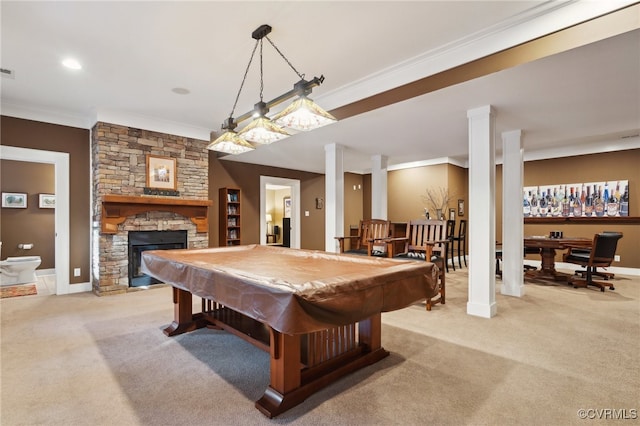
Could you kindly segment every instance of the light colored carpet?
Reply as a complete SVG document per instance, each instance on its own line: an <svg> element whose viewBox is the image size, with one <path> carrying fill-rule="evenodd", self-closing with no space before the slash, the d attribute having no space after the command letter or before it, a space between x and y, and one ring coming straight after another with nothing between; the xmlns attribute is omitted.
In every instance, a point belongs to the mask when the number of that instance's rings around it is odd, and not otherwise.
<svg viewBox="0 0 640 426"><path fill-rule="evenodd" d="M606 408L631 417L640 406L640 278L616 277L616 290L603 293L596 289L576 289L561 285L528 284L523 299L497 295L498 315L490 320L466 315L467 278L465 270L448 273L447 302L426 313L423 302L398 311L383 314L383 345L392 355L333 384L271 421L253 407L268 383L268 354L225 332L205 329L168 339L162 332L173 316L170 287L105 297L83 294L13 298L1 300L1 425L260 425L283 424L310 425L407 425L430 424L473 425L520 424L525 425L586 424L578 415L578 409L591 409L588 424L605 424Z"/></svg>

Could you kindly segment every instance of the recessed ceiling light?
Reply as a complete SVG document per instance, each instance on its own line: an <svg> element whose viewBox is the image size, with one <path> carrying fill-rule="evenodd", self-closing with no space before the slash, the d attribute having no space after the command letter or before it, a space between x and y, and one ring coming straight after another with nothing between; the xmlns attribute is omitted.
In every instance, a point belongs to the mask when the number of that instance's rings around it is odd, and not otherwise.
<svg viewBox="0 0 640 426"><path fill-rule="evenodd" d="M78 70L82 68L81 64L76 60L72 58L68 58L64 60L63 59L62 63L65 67L76 70Z"/></svg>
<svg viewBox="0 0 640 426"><path fill-rule="evenodd" d="M187 89L178 87L176 88L171 89L172 92L177 94L184 95L188 94L191 92Z"/></svg>

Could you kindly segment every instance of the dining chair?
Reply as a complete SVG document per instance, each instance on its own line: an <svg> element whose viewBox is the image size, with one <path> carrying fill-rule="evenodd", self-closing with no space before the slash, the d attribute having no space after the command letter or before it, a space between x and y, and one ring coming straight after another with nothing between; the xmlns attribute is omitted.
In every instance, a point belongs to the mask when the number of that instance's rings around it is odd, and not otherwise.
<svg viewBox="0 0 640 426"><path fill-rule="evenodd" d="M452 236L449 246L450 246L450 256L453 264L454 260L454 243L457 243L457 254L459 267L462 268L462 262L461 257L464 261L465 268L467 267L466 252L466 242L467 224L467 220L461 219L459 223L457 236Z"/></svg>
<svg viewBox="0 0 640 426"><path fill-rule="evenodd" d="M454 249L455 229L455 220L446 220L446 238L448 241L444 258L448 269L448 262L450 258L451 260L452 269L455 271L455 263L453 253Z"/></svg>

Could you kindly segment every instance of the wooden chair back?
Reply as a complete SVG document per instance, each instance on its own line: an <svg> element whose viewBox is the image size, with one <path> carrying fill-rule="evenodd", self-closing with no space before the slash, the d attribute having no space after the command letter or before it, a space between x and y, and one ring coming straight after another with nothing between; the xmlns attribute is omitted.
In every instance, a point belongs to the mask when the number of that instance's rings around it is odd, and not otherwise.
<svg viewBox="0 0 640 426"><path fill-rule="evenodd" d="M345 237L336 237L340 244L340 253L345 253L344 240L351 239L351 247L349 251L365 251L370 257L373 253L374 249L388 254L386 244L378 242L377 243L372 240L381 240L389 238L390 234L391 224L390 220L374 219L364 219L359 222L358 232L357 236Z"/></svg>
<svg viewBox="0 0 640 426"><path fill-rule="evenodd" d="M447 220L419 219L408 221L406 234L407 240L405 246L405 252L425 252L428 261L433 253L444 258L446 253L447 231Z"/></svg>

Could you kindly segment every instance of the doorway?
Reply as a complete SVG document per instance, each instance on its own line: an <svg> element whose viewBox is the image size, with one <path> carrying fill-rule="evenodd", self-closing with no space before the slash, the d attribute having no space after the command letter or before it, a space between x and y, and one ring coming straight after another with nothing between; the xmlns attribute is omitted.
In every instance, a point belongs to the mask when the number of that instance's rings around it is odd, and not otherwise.
<svg viewBox="0 0 640 426"><path fill-rule="evenodd" d="M260 215L261 219L260 232L260 244L264 245L273 241L280 242L281 246L287 232L289 237L288 242L288 246L292 248L300 248L300 209L299 205L300 193L300 181L295 179L291 179L266 176L260 176ZM277 191L276 201L269 197L274 193L270 191ZM283 227L284 223L288 223L286 231ZM270 218L270 223L266 220Z"/></svg>
<svg viewBox="0 0 640 426"><path fill-rule="evenodd" d="M68 294L70 290L69 277L69 153L64 153L5 146L0 146L0 158L8 160L40 163L53 164L55 169L55 191L56 197L55 220L55 261L56 295Z"/></svg>

